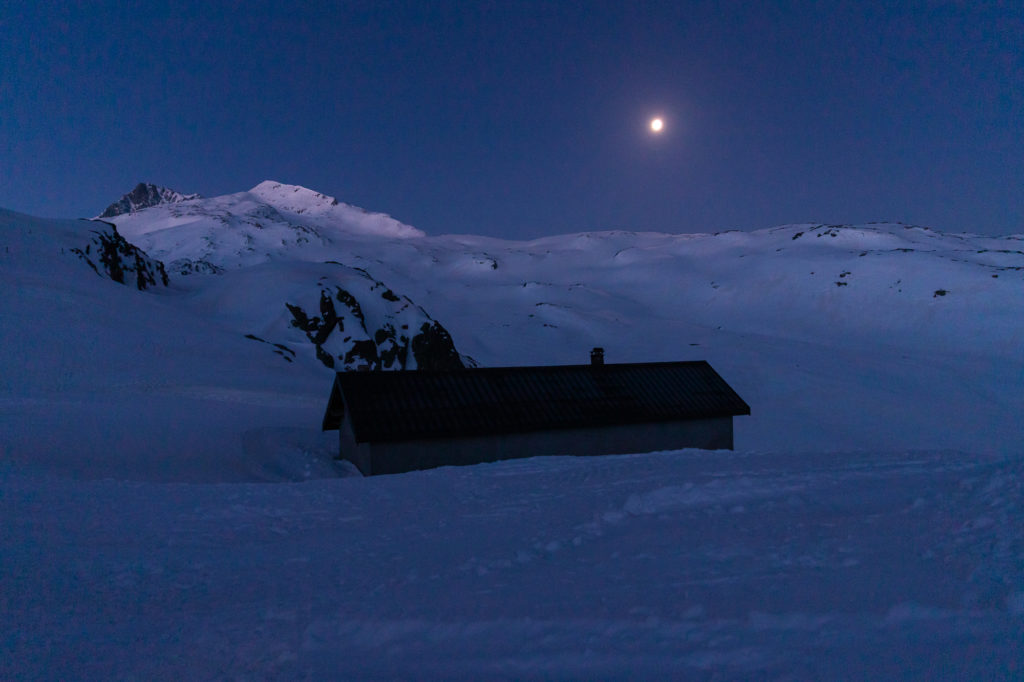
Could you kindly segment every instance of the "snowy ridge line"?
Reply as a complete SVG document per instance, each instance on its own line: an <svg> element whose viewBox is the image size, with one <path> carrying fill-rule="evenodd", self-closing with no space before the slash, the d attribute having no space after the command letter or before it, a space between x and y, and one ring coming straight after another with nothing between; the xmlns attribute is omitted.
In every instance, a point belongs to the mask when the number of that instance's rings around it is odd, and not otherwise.
<svg viewBox="0 0 1024 682"><path fill-rule="evenodd" d="M462 236L395 238L395 230L356 230L338 213L338 200L310 189L266 181L250 192L188 202L187 216L182 205L157 206L120 219L119 227L150 252L170 263L172 274L219 273L267 262L307 263L327 261L371 262L376 276L428 308L437 320L472 320L475 325L449 329L455 339L488 336L462 351L486 364L507 364L514 345L493 339L526 335L536 345L588 335L609 338L642 312L649 328L666 318L666 307L675 296L678 308L667 319L684 319L714 331L725 318L731 330L808 341L828 336L830 343L860 344L878 335L897 340L917 335L919 342L950 348L960 345L963 317L986 317L992 332L976 336L1009 358L1024 339L1009 302L1024 298L1024 254L1017 236L997 238L947 234L903 224L832 225L814 224L782 226L759 231L685 235L617 231L585 233L517 242ZM495 326L494 309L515 313ZM533 289L530 282L546 282L548 290ZM516 285L526 285L520 296L512 294Z"/></svg>

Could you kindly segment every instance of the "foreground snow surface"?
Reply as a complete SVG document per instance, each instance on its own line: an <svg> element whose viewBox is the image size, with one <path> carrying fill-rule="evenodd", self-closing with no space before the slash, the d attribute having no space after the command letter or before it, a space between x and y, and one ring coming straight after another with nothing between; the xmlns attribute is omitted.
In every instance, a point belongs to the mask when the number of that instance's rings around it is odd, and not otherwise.
<svg viewBox="0 0 1024 682"><path fill-rule="evenodd" d="M1024 673L1024 530L1020 524L1024 464L1020 459L934 452L803 455L682 451L617 457L541 458L368 479L354 477L274 484L190 484L77 481L3 471L0 501L3 579L0 677L65 679L641 678L730 679L1019 679Z"/></svg>
<svg viewBox="0 0 1024 682"><path fill-rule="evenodd" d="M715 235L597 233L519 242L395 233L374 213L355 226L340 220L358 211L283 185L269 199L252 192L142 211L120 221L121 230L158 258L209 262L223 274L172 275L170 287L141 292L99 276L72 251L87 244L96 223L46 220L0 211L0 610L0 679L1024 679L1024 564L1021 421L1024 410L1024 236L990 239L894 225L800 226ZM590 346L604 345L613 362L708 359L752 407L752 416L735 419L737 453L677 452L575 459L551 457L364 479L335 463L336 436L319 430L333 375L317 360L305 334L291 327L285 302L318 298L321 279L344 267L365 268L449 327L459 349L485 365L585 363ZM368 315L386 298L363 298Z"/></svg>

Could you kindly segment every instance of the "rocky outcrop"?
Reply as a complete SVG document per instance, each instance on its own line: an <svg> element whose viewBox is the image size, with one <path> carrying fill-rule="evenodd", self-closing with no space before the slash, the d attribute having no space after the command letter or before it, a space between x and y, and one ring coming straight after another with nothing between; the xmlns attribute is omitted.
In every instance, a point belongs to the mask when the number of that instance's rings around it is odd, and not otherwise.
<svg viewBox="0 0 1024 682"><path fill-rule="evenodd" d="M421 325L420 332L412 338L412 350L419 369L426 370L446 370L459 369L465 366L459 354L456 350L449 332L438 322L435 321L431 324L426 322Z"/></svg>
<svg viewBox="0 0 1024 682"><path fill-rule="evenodd" d="M291 316L290 326L302 331L315 348L316 357L327 367L337 370L356 370L457 369L465 366L448 331L408 298L397 294L361 269L345 267L348 288L321 278L318 301L315 308L289 302L285 304ZM363 302L350 290L358 288Z"/></svg>
<svg viewBox="0 0 1024 682"><path fill-rule="evenodd" d="M124 195L120 199L109 206L97 218L112 218L117 216L136 212L143 209L162 204L180 202L200 198L200 194L183 194L167 188L140 182L132 191Z"/></svg>
<svg viewBox="0 0 1024 682"><path fill-rule="evenodd" d="M182 275L201 274L212 274L216 275L223 274L224 268L221 267L202 259L196 259L180 258L167 263L167 269L176 274Z"/></svg>
<svg viewBox="0 0 1024 682"><path fill-rule="evenodd" d="M122 284L133 285L142 290L158 285L168 286L169 279L163 264L158 260L149 258L146 253L129 242L119 234L115 225L102 221L96 221L106 226L106 229L92 231L93 236L83 248L75 248L71 250L88 264L97 274Z"/></svg>

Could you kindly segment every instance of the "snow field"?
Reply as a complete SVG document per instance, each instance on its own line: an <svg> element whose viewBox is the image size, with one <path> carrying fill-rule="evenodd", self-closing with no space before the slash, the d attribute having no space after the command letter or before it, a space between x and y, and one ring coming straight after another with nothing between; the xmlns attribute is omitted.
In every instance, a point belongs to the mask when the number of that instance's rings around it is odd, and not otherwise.
<svg viewBox="0 0 1024 682"><path fill-rule="evenodd" d="M69 250L82 245L95 223L43 220L0 211L0 644L1 679L437 679L441 678L930 679L1020 679L1024 654L1021 416L1024 412L1024 261L1020 237L993 239L890 225L847 227L804 225L714 236L618 232L569 235L521 243L466 236L425 237L368 223L348 228L336 211L359 211L302 188L282 187L151 208L116 220L122 233L160 259L207 260L224 274L173 274L170 288L138 292L97 276ZM707 359L752 406L753 415L735 420L737 453L678 452L595 458L541 458L367 479L334 460L336 434L318 431L332 377L287 318L286 300L313 310L323 280L348 268L357 266L446 325L460 351L487 365L585 363L590 346L603 345L610 362ZM390 312L372 287L360 301L368 318L384 320ZM289 364L273 343L295 351Z"/></svg>
<svg viewBox="0 0 1024 682"><path fill-rule="evenodd" d="M924 678L1014 679L1021 672L1024 587L1021 460L943 452L808 455L682 452L615 457L526 460L373 479L347 478L300 483L194 485L34 478L7 471L3 478L5 612L18 614L18 628L5 639L6 678L34 670L53 678L271 677L280 679L642 677L815 679Z"/></svg>

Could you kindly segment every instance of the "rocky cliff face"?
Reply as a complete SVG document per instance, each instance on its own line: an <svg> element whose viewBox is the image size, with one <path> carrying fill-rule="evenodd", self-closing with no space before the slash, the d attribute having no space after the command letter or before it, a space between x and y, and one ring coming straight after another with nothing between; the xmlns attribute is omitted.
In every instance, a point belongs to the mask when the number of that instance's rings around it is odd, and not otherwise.
<svg viewBox="0 0 1024 682"><path fill-rule="evenodd" d="M111 218L122 215L136 212L143 209L162 204L175 203L201 198L199 194L183 194L170 189L146 183L139 183L132 191L126 194L120 199L109 206L97 218Z"/></svg>
<svg viewBox="0 0 1024 682"><path fill-rule="evenodd" d="M133 285L142 290L159 285L168 286L169 280L163 264L158 260L149 258L146 253L129 242L121 235L113 224L100 221L95 221L105 226L103 229L92 231L93 236L84 247L71 250L87 263L97 274L122 284Z"/></svg>
<svg viewBox="0 0 1024 682"><path fill-rule="evenodd" d="M338 265L338 277L320 277L318 301L312 305L300 301L285 303L291 317L290 326L301 331L314 346L317 358L327 367L338 370L393 370L416 369L436 370L461 368L465 365L446 329L407 297L399 295L361 269ZM337 282L344 279L344 286Z"/></svg>

